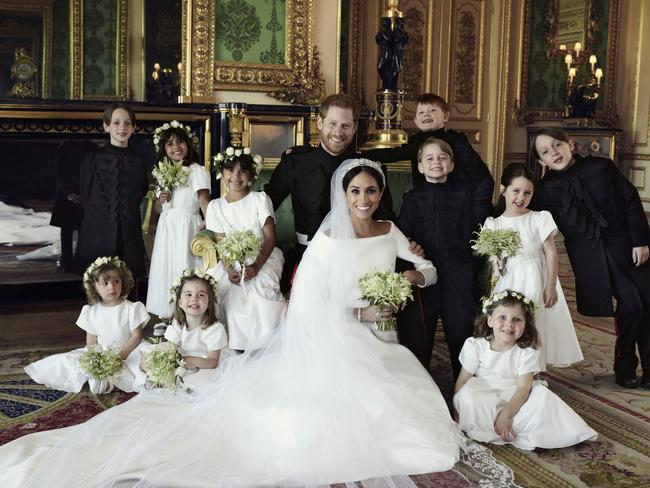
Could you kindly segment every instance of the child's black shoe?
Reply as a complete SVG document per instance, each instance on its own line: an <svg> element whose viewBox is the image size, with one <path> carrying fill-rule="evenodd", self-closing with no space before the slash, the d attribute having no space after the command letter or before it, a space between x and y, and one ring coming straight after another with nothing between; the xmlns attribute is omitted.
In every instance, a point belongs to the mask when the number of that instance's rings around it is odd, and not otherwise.
<svg viewBox="0 0 650 488"><path fill-rule="evenodd" d="M621 373L616 373L615 380L616 384L624 388L631 389L637 388L639 385L637 380L636 375L632 374L632 375Z"/></svg>
<svg viewBox="0 0 650 488"><path fill-rule="evenodd" d="M650 373L644 373L641 378L639 385L642 388L646 389L650 389Z"/></svg>

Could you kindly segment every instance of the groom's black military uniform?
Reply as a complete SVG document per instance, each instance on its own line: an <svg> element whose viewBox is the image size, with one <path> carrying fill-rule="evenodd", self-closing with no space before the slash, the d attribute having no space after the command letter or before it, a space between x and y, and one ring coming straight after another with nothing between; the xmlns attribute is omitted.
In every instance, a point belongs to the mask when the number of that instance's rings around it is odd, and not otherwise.
<svg viewBox="0 0 650 488"><path fill-rule="evenodd" d="M272 201L274 209L277 209L287 196L291 195L297 244L295 251L285 253L285 275L292 272L295 264L299 262L308 243L314 236L330 209L330 181L334 172L344 160L363 157L350 145L344 153L335 156L328 153L321 145L317 147L305 146L296 146L288 149L283 153L280 161L264 189ZM386 186L379 208L375 215L376 219L393 219L392 199L388 187Z"/></svg>

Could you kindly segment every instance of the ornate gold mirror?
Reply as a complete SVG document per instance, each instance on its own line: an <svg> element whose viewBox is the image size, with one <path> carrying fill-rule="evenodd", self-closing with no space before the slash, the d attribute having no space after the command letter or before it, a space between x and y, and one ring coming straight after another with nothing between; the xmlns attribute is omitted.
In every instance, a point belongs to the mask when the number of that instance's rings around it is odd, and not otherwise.
<svg viewBox="0 0 650 488"><path fill-rule="evenodd" d="M583 71L589 68L592 57L597 60L597 67L601 69L602 85L593 121L601 125L615 126L617 118L615 103L616 77L615 69L618 40L620 0L525 0L521 65L521 80L518 96L515 102L513 118L520 125L526 125L539 120L564 120L567 88L567 69L565 57L571 55L574 65L580 64Z"/></svg>
<svg viewBox="0 0 650 488"><path fill-rule="evenodd" d="M564 56L568 50L574 50L576 45L580 46L582 53L589 56L592 52L597 24L594 14L594 5L593 0L550 0L548 17L549 27L547 37L549 44L549 58L559 58Z"/></svg>

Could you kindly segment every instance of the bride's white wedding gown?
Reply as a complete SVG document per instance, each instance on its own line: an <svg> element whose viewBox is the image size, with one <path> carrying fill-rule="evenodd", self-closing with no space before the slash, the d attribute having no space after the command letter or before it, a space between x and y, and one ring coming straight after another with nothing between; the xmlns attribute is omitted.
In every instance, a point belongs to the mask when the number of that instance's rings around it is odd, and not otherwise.
<svg viewBox="0 0 650 488"><path fill-rule="evenodd" d="M449 470L459 460L459 448L463 440L434 381L405 347L380 341L367 326L359 323L350 308L357 300L356 280L364 271L393 268L396 255L414 262L429 277L435 272L430 263L409 253L407 239L393 224L388 234L364 239L335 240L320 232L311 243L296 277L287 318L263 350L233 358L221 366L222 373L213 390L197 399L171 394L145 393L78 426L25 436L0 448L0 483L1 487L56 486L76 487L129 486L201 487L206 486L302 486L381 478L382 486L402 486L394 476ZM350 265L341 282L329 279L331 266ZM343 296L347 306L339 310L330 309L336 295Z"/></svg>

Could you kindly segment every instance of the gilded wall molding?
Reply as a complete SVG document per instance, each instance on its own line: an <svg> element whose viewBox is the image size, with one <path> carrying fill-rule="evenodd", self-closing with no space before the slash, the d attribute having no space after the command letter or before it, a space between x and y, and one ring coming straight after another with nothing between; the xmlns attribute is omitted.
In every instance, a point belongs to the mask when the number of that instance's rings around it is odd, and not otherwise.
<svg viewBox="0 0 650 488"><path fill-rule="evenodd" d="M214 96L214 79L215 69L214 65L215 23L215 0L183 0L183 37L182 42L183 54L182 68L183 72L182 95L196 101L205 101L212 100Z"/></svg>
<svg viewBox="0 0 650 488"><path fill-rule="evenodd" d="M454 8L453 21L455 26L452 44L452 54L453 58L450 63L453 71L450 77L450 84L447 90L450 94L450 106L453 120L480 121L482 116L482 84L485 43L485 0L471 1L454 2Z"/></svg>
<svg viewBox="0 0 650 488"><path fill-rule="evenodd" d="M40 88L40 95L43 99L51 97L51 71L52 65L51 61L52 51L52 6L53 0L24 0L20 2L11 2L3 1L0 5L0 11L40 14L42 17L42 36L40 48L42 53L41 63L38 65L39 75L41 79Z"/></svg>
<svg viewBox="0 0 650 488"><path fill-rule="evenodd" d="M194 85L196 63L197 49L207 57L209 49L209 59L213 61L213 70L214 89L252 91L261 91L281 93L300 88L307 80L313 82L313 88L309 98L320 98L316 92L321 84L319 79L317 83L312 80L314 73L319 72L319 67L315 65L313 46L313 0L285 0L286 28L284 64L269 64L214 60L215 23L214 16L214 2L206 2L212 5L210 19L202 25L194 12L195 17L191 24L197 34L204 28L210 29L204 37L211 36L209 48L207 48L204 41L193 43L193 66L192 71L193 85L191 91L192 96L199 95ZM199 3L198 0L187 0L192 5ZM201 94L208 94L206 89L201 89ZM207 87L207 83L200 85ZM205 0L200 1L205 4Z"/></svg>
<svg viewBox="0 0 650 488"><path fill-rule="evenodd" d="M650 154L644 154L628 153L624 153L620 155L621 160L633 160L650 161Z"/></svg>
<svg viewBox="0 0 650 488"><path fill-rule="evenodd" d="M503 154L503 158L504 162L526 162L528 158L528 154L525 152L508 152Z"/></svg>
<svg viewBox="0 0 650 488"><path fill-rule="evenodd" d="M82 66L83 64L83 0L70 0L70 44L70 93L72 99L82 99L83 72Z"/></svg>
<svg viewBox="0 0 650 488"><path fill-rule="evenodd" d="M405 23L409 38L408 48L405 55L404 69L401 74L400 88L405 90L405 99L412 101L421 93L435 91L432 85L433 63L433 46L434 10L435 4L434 0L402 0L400 7L405 15Z"/></svg>
<svg viewBox="0 0 650 488"><path fill-rule="evenodd" d="M349 0L348 54L347 63L347 93L355 98L359 103L363 103L363 86L361 78L361 68L363 64L363 0ZM337 82L337 93L340 92L340 87ZM339 23L342 21L339 17Z"/></svg>
<svg viewBox="0 0 650 488"><path fill-rule="evenodd" d="M514 102L513 121L519 125L526 125L538 120L562 120L564 116L564 106L553 109L527 106L528 82L528 71L530 59L530 49L532 5L533 0L525 0L523 20L523 36L521 74L521 80L517 97ZM603 108L596 111L595 118L600 125L613 126L618 123L618 117L615 100L616 88L616 60L618 48L618 35L620 19L620 0L609 0L609 10L607 34L607 51L605 71L604 75L605 85L603 92Z"/></svg>
<svg viewBox="0 0 650 488"><path fill-rule="evenodd" d="M497 93L498 107L495 118L496 130L489 133L487 139L495 141L493 145L489 145L490 152L485 160L490 162L489 167L493 175L501 175L503 167L506 132L506 128L508 117L508 83L504 81L497 84L498 88ZM509 70L509 62L511 49L513 40L510 34L512 21L512 6L513 0L505 0L499 4L501 23L498 28L499 47L500 45L498 62L499 72L498 80L508 80L510 75ZM498 186L495 184L495 196L498 191Z"/></svg>
<svg viewBox="0 0 650 488"><path fill-rule="evenodd" d="M117 20L118 28L116 34L117 38L116 69L116 81L117 95L119 99L125 100L128 96L128 41L127 37L128 33L127 17L128 9L127 0L117 0Z"/></svg>

